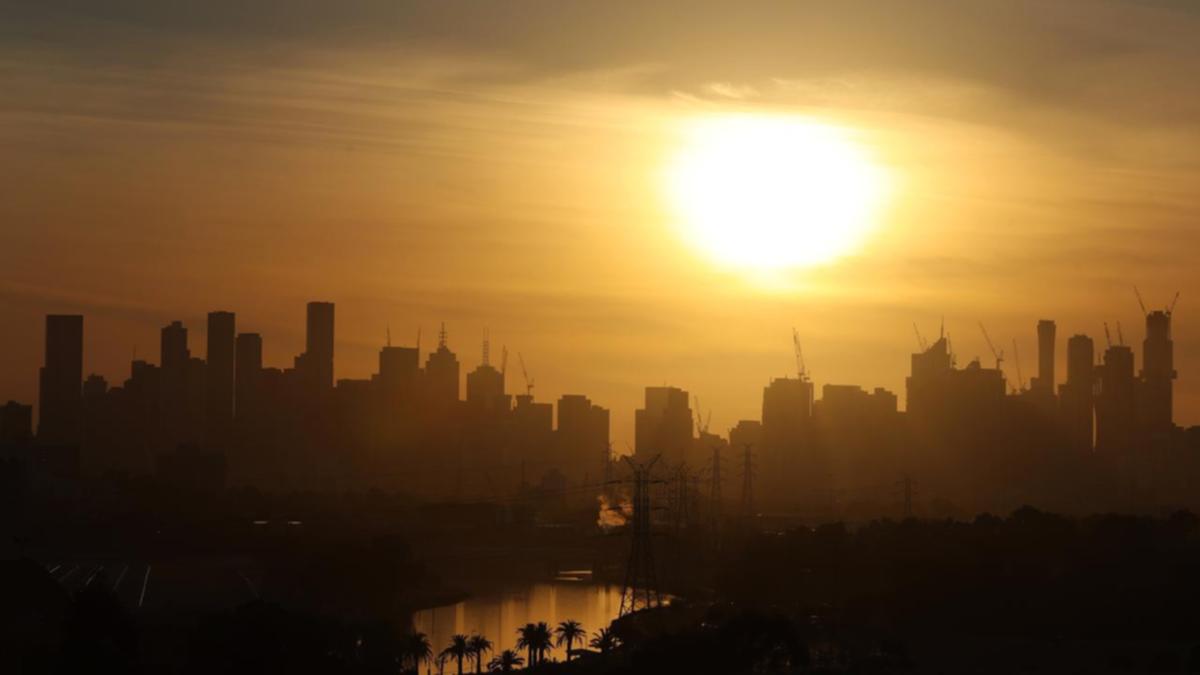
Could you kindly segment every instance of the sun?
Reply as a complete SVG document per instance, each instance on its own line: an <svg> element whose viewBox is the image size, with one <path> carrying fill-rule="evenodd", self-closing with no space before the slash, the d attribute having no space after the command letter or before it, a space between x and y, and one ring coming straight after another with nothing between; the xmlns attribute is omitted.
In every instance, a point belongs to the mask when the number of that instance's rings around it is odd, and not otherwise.
<svg viewBox="0 0 1200 675"><path fill-rule="evenodd" d="M671 210L684 239L718 264L755 271L773 271L827 264L856 250L874 227L887 187L887 174L845 130L803 118L745 115L693 119L684 125L683 142L666 169L666 191Z"/></svg>

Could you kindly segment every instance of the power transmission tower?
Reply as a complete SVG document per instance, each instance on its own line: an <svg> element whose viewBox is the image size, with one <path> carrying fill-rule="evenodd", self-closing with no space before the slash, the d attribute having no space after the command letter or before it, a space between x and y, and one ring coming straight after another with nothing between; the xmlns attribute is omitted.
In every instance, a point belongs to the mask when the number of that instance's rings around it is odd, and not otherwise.
<svg viewBox="0 0 1200 675"><path fill-rule="evenodd" d="M633 508L631 528L631 545L621 597L619 616L625 616L640 610L659 607L663 603L658 588L652 545L650 483L650 470L658 460L657 456L647 464L639 465L628 458L624 458L633 470Z"/></svg>
<svg viewBox="0 0 1200 675"><path fill-rule="evenodd" d="M714 542L719 542L721 519L722 485L720 445L713 445L713 452L710 491L710 528Z"/></svg>
<svg viewBox="0 0 1200 675"><path fill-rule="evenodd" d="M747 442L744 446L744 456L742 472L742 490L741 513L743 519L748 520L753 517L754 513L753 480L754 471L752 451L753 444Z"/></svg>

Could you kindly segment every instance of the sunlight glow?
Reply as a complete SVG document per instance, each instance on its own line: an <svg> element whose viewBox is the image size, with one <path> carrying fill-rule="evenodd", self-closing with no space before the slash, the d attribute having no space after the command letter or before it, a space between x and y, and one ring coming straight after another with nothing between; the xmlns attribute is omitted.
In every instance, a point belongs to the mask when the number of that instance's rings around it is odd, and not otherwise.
<svg viewBox="0 0 1200 675"><path fill-rule="evenodd" d="M780 270L828 263L857 249L874 226L888 186L887 173L843 130L804 118L739 115L690 120L684 129L684 143L667 168L666 192L684 239L719 264L756 271Z"/></svg>

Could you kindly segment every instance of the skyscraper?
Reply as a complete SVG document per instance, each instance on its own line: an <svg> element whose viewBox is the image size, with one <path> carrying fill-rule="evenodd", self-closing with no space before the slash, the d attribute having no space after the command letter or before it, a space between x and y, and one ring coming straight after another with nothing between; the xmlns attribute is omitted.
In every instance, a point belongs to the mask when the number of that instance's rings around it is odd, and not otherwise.
<svg viewBox="0 0 1200 675"><path fill-rule="evenodd" d="M333 303L314 301L307 304L306 341L306 350L304 356L302 377L307 383L313 393L322 394L329 392L334 385L334 336L335 312Z"/></svg>
<svg viewBox="0 0 1200 675"><path fill-rule="evenodd" d="M1078 451L1090 451L1093 446L1094 423L1093 394L1095 385L1094 346L1092 339L1088 336L1079 334L1071 337L1067 344L1067 380L1060 388L1060 404L1067 441L1071 449Z"/></svg>
<svg viewBox="0 0 1200 675"><path fill-rule="evenodd" d="M39 421L38 432L39 440L51 443L66 443L79 441L82 406L83 317L79 315L48 315L46 319L45 348L45 360L39 374Z"/></svg>
<svg viewBox="0 0 1200 675"><path fill-rule="evenodd" d="M1129 450L1134 446L1136 422L1135 398L1134 359L1133 351L1126 345L1112 345L1105 351L1103 364L1100 369L1100 390L1096 402L1096 449L1103 451Z"/></svg>
<svg viewBox="0 0 1200 675"><path fill-rule="evenodd" d="M677 387L646 387L644 407L635 411L635 455L639 461L649 461L659 454L666 465L673 465L691 459L688 455L693 439L693 422L692 411L689 406L689 394Z"/></svg>
<svg viewBox="0 0 1200 675"><path fill-rule="evenodd" d="M1152 439L1160 440L1173 429L1173 381L1176 377L1173 359L1173 341L1171 335L1171 315L1169 311L1157 310L1146 314L1146 336L1143 343L1143 367L1140 380L1137 404L1140 428Z"/></svg>
<svg viewBox="0 0 1200 675"><path fill-rule="evenodd" d="M447 334L444 323L439 332L439 340L437 349L428 356L425 369L425 396L428 403L436 407L443 408L451 405L459 400L460 374L459 362L453 352L448 349L447 342Z"/></svg>
<svg viewBox="0 0 1200 675"><path fill-rule="evenodd" d="M234 405L237 419L242 420L252 419L260 413L260 384L262 365L262 337L256 333L241 333L236 336L235 359Z"/></svg>
<svg viewBox="0 0 1200 675"><path fill-rule="evenodd" d="M1055 322L1051 320L1040 320L1037 325L1038 343L1038 375L1032 383L1033 389L1053 395L1055 388L1055 350L1056 328Z"/></svg>
<svg viewBox="0 0 1200 675"><path fill-rule="evenodd" d="M218 311L207 314L207 360L205 384L206 406L206 431L209 442L220 443L226 440L231 426L234 410L235 350L235 314L224 311Z"/></svg>

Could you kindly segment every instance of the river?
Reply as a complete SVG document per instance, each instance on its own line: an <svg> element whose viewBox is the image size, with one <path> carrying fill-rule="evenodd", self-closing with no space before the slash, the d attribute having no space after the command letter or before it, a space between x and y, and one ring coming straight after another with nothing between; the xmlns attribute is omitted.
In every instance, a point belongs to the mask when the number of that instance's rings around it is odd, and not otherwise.
<svg viewBox="0 0 1200 675"><path fill-rule="evenodd" d="M575 620L582 624L589 637L617 617L620 605L621 587L594 583L583 576L573 581L567 572L560 580L515 587L509 591L474 596L457 603L418 611L413 618L416 629L427 634L434 648L435 656L450 643L451 636L457 633L484 635L495 644L494 654L506 649L516 649L517 630L526 624L544 621L552 628L566 620ZM546 657L565 661L566 647L557 647Z"/></svg>

